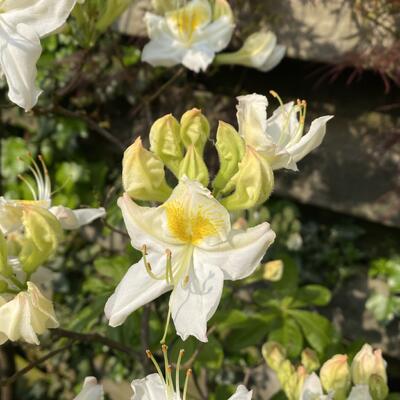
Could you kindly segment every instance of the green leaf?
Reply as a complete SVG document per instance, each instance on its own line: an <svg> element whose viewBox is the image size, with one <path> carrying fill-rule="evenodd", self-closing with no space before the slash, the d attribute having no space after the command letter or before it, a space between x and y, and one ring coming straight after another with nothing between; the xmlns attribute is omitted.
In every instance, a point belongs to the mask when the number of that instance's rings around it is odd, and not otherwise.
<svg viewBox="0 0 400 400"><path fill-rule="evenodd" d="M400 308L398 306L398 302L395 297L389 296L379 293L373 293L369 298L366 304L366 308L371 311L376 319L381 322L388 322L392 320L395 316L395 314L400 312Z"/></svg>
<svg viewBox="0 0 400 400"><path fill-rule="evenodd" d="M292 307L302 307L312 305L322 306L326 305L330 302L331 298L331 291L323 286L314 284L310 284L302 287L298 290Z"/></svg>
<svg viewBox="0 0 400 400"><path fill-rule="evenodd" d="M283 323L282 327L272 331L268 336L269 341L275 341L281 344L285 347L290 358L297 357L303 349L303 336L299 326L294 319L290 318L286 318Z"/></svg>
<svg viewBox="0 0 400 400"><path fill-rule="evenodd" d="M315 349L318 353L323 354L325 349L330 343L333 339L334 335L334 329L330 322L324 317L314 312L299 310L288 310L288 312L297 322L300 326L307 341L311 347Z"/></svg>

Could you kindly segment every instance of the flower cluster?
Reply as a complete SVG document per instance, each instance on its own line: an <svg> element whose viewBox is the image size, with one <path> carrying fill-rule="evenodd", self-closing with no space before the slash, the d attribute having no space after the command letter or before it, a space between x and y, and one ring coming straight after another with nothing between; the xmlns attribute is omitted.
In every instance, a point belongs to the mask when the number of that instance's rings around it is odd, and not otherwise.
<svg viewBox="0 0 400 400"><path fill-rule="evenodd" d="M148 12L145 16L145 20L150 41L143 49L142 60L154 66L164 66L169 67L180 64L195 72L205 71L214 60L218 64L234 64L257 68L264 72L271 70L281 61L285 53L285 47L277 44L277 38L273 32L258 32L253 34L246 39L241 49L236 52L216 55L227 47L232 37L235 25L232 9L226 0L192 0L182 5L177 1L162 1L158 0L154 3L157 14Z"/></svg>

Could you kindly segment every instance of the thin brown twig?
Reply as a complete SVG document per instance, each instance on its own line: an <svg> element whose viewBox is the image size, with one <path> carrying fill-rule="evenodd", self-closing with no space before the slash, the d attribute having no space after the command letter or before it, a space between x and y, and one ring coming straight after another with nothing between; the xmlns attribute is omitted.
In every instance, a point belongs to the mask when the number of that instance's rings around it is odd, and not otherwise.
<svg viewBox="0 0 400 400"><path fill-rule="evenodd" d="M20 377L24 375L42 363L46 361L59 353L60 353L68 349L73 345L74 341L75 340L71 340L68 344L60 348L54 350L50 352L44 356L34 361L33 361L25 367L18 371L14 374L8 378L4 379L0 381L0 386L8 386L17 381Z"/></svg>

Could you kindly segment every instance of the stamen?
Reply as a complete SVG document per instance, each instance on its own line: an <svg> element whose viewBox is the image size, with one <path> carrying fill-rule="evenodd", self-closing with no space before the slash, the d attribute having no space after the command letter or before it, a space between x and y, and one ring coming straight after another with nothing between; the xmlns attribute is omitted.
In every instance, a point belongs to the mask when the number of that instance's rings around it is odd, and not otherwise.
<svg viewBox="0 0 400 400"><path fill-rule="evenodd" d="M173 384L171 371L171 367L169 363L168 356L168 346L165 344L163 344L162 347L163 357L164 355L165 371L166 383L168 387L172 387L173 389Z"/></svg>
<svg viewBox="0 0 400 400"><path fill-rule="evenodd" d="M41 163L44 174L44 194L46 199L50 199L51 195L51 183L47 167L41 154L39 154L38 157Z"/></svg>
<svg viewBox="0 0 400 400"><path fill-rule="evenodd" d="M188 369L186 373L186 377L184 387L183 396L183 400L186 400L187 393L188 387L189 379L192 374L192 370L190 369Z"/></svg>
<svg viewBox="0 0 400 400"><path fill-rule="evenodd" d="M171 309L169 308L168 312L167 319L165 327L164 334L160 342L161 344L165 344L167 335L168 333L169 326L171 317Z"/></svg>
<svg viewBox="0 0 400 400"><path fill-rule="evenodd" d="M170 250L168 248L166 251L167 260L166 265L166 279L168 284L174 285L174 280L172 268L172 254Z"/></svg>
<svg viewBox="0 0 400 400"><path fill-rule="evenodd" d="M162 380L164 384L166 384L165 381L163 374L159 366L159 365L155 359L151 351L150 350L146 350L146 354L148 358L152 361L156 369L158 374Z"/></svg>
<svg viewBox="0 0 400 400"><path fill-rule="evenodd" d="M188 285L189 281L190 280L189 275L186 275L182 281L182 287L184 288Z"/></svg>
<svg viewBox="0 0 400 400"><path fill-rule="evenodd" d="M167 277L165 274L160 276L155 275L152 271L151 265L147 260L147 247L148 246L144 245L142 247L142 254L144 263L146 270L150 277L156 280L163 280L167 278Z"/></svg>
<svg viewBox="0 0 400 400"><path fill-rule="evenodd" d="M181 361L185 351L182 348L179 353L179 354L176 367L176 382L175 386L177 394L178 393L180 393L180 369Z"/></svg>
<svg viewBox="0 0 400 400"><path fill-rule="evenodd" d="M272 90L270 90L269 93L278 100L279 103L282 108L284 108L284 106L283 102L281 98L276 91Z"/></svg>
<svg viewBox="0 0 400 400"><path fill-rule="evenodd" d="M37 195L33 187L26 178L19 174L17 177L26 184L33 196L33 198L36 202L38 200Z"/></svg>

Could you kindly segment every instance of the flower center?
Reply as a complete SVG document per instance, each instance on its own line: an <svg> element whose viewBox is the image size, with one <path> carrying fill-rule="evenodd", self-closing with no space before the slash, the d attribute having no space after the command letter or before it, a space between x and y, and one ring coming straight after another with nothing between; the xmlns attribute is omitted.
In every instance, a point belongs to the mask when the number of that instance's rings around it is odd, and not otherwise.
<svg viewBox="0 0 400 400"><path fill-rule="evenodd" d="M219 219L211 219L209 213L201 207L200 207L194 212L186 207L182 204L176 201L170 201L165 206L166 210L167 222L168 227L173 236L185 243L196 245L204 239L208 237L215 236L218 232L218 227L223 222Z"/></svg>

